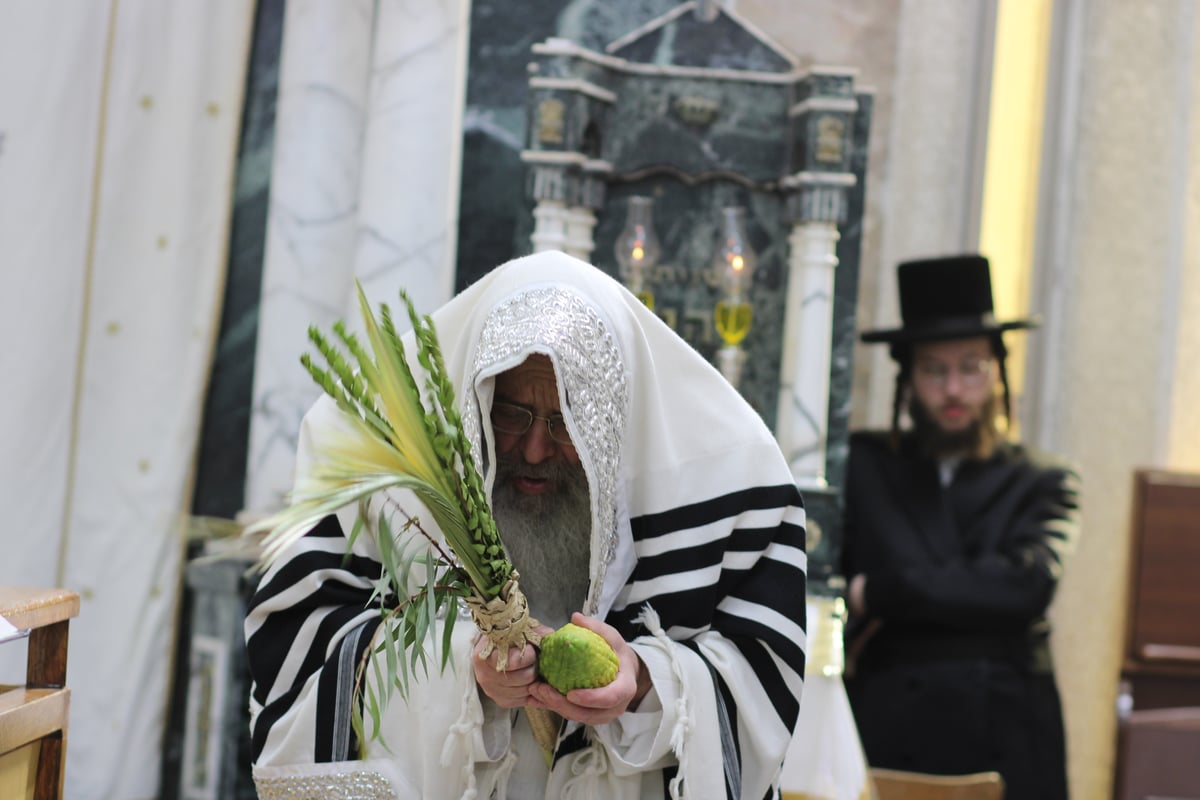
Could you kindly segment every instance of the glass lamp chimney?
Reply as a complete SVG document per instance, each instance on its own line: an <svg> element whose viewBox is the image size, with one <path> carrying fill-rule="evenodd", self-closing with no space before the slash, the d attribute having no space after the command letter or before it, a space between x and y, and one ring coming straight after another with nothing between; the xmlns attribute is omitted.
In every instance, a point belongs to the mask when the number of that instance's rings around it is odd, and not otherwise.
<svg viewBox="0 0 1200 800"><path fill-rule="evenodd" d="M749 301L749 291L756 263L756 255L749 243L745 225L745 210L741 207L722 208L717 237L717 246L712 265L717 277L720 294L715 310L715 322L718 333L727 346L736 346L744 339L750 328L752 313L752 308Z"/></svg>
<svg viewBox="0 0 1200 800"><path fill-rule="evenodd" d="M614 249L622 281L647 307L654 309L653 292L648 288L646 279L649 269L656 265L661 254L661 247L653 227L652 198L641 196L632 196L629 200L625 225L617 239Z"/></svg>

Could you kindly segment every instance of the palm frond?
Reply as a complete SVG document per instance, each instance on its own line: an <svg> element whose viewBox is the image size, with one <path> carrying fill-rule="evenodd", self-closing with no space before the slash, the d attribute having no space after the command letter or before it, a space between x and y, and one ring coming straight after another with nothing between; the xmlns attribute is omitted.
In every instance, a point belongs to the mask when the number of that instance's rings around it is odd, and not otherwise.
<svg viewBox="0 0 1200 800"><path fill-rule="evenodd" d="M415 359L423 375L419 383L387 305L382 303L376 317L360 284L357 293L366 345L338 322L331 337L312 326L308 335L323 365L307 353L300 361L317 384L333 399L346 424L322 436L314 454L315 466L293 487L290 506L248 528L249 533L265 533L260 566L265 569L325 517L356 503L360 510L350 539L368 530L382 559L381 577L371 600L384 605L381 637L374 649L384 657L371 660L384 696L368 695L362 710L375 721L394 688L405 696L411 674L428 669L425 645L442 619L440 657L435 661L444 669L450 654L450 638L461 600L467 600L477 623L500 648L537 640L521 626L485 624L484 618L512 604L513 594L523 603L512 566L498 534L456 403L454 385L445 367L432 318L419 315L409 295L400 292L414 330ZM408 490L421 502L443 536L448 553L415 519L383 494L394 489ZM405 518L399 530L391 529L389 510ZM413 574L417 564L424 568L423 578ZM408 545L425 540L424 549ZM356 731L362 727L362 718L355 718ZM424 538L410 536L414 527Z"/></svg>

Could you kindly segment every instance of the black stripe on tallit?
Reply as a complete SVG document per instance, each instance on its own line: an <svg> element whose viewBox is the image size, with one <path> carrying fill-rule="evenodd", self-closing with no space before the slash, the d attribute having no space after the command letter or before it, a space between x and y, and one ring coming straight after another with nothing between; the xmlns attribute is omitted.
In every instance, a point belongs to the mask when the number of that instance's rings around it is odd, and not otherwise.
<svg viewBox="0 0 1200 800"><path fill-rule="evenodd" d="M327 662L318 679L314 750L316 763L353 760L358 756L358 740L354 733L351 718L355 701L354 692L358 666L380 623L380 619L373 619L363 624L339 643L337 650Z"/></svg>
<svg viewBox="0 0 1200 800"><path fill-rule="evenodd" d="M628 637L642 634L645 630L631 622L648 602L658 614L665 629L675 626L697 629L712 628L733 639L763 639L799 674L803 674L805 655L801 644L786 636L768 621L769 612L778 613L794 621L799 628L804 629L805 613L805 574L800 568L767 558L759 558L751 571L724 569L715 583L669 593L659 594L645 601L612 611L607 621ZM752 616L737 616L720 611L715 605L724 597L740 599L764 609L763 619Z"/></svg>
<svg viewBox="0 0 1200 800"><path fill-rule="evenodd" d="M778 700L792 700L792 690L788 687L775 663L762 648L768 647L798 675L803 675L806 662L805 652L801 644L785 636L767 622L730 614L718 609L705 621L705 627L719 633L732 642L753 662L751 650L757 650L763 654L762 662L757 664L760 680L775 697L775 692L783 692ZM633 623L631 619L642 612L643 606L639 605L611 612L605 620L619 630L626 639L633 639L648 632L643 625ZM793 703L777 703L776 709L784 722L794 717ZM655 611L668 606L667 598L659 597L647 601ZM670 603L680 602L681 594L669 595ZM664 629L669 628L666 618L661 618Z"/></svg>
<svg viewBox="0 0 1200 800"><path fill-rule="evenodd" d="M368 558L343 552L328 552L315 550L302 552L259 584L246 609L250 611L290 587L316 569L344 569L356 576L377 580L382 571L378 562ZM327 515L303 537L307 538L344 538L342 529L336 515ZM351 587L345 587L351 591L360 591Z"/></svg>
<svg viewBox="0 0 1200 800"><path fill-rule="evenodd" d="M764 556L759 558L747 569L723 566L713 583L691 586L676 592L657 595L652 603L665 625L704 626L714 607L722 598L733 597L778 610L802 626L804 617L805 574L800 567ZM629 584L635 594L640 595L645 591L637 591L638 585L662 577L720 566L732 552L746 551L755 554L764 553L772 542L769 532L736 530L725 542L730 546L724 549L707 544L694 548L684 548L641 559L630 577ZM780 595L780 586L789 589L787 594Z"/></svg>
<svg viewBox="0 0 1200 800"><path fill-rule="evenodd" d="M711 618L711 630L719 633L733 643L749 661L768 695L781 722L792 728L798 716L799 706L793 692L767 648L786 663L798 675L803 675L806 658L803 647L765 622L730 614L717 610ZM625 629L622 635L631 640L646 632L643 626L633 624L628 617L630 613L641 613L641 607L631 607L610 614L607 621L619 630ZM667 605L661 597L652 599L651 604L656 610ZM680 595L671 595L671 601L677 601Z"/></svg>
<svg viewBox="0 0 1200 800"><path fill-rule="evenodd" d="M773 610L791 620L803 631L806 626L806 579L804 573L779 562L762 558L752 578L729 587L728 596L758 606ZM729 636L758 638L768 643L784 661L798 673L803 675L806 658L803 646L762 619L726 614L719 609L715 612L714 626Z"/></svg>
<svg viewBox="0 0 1200 800"><path fill-rule="evenodd" d="M276 721L290 709L307 679L318 669L326 666L333 672L339 655L336 647L328 662L322 656L336 632L352 621L356 615L363 613L363 608L341 608L331 610L322 620L312 641L324 643L319 649L315 646L305 649L305 657L299 668L292 686L285 692L263 707L255 722L252 739L252 757L256 760L261 752L267 734ZM265 704L265 698L272 693L273 678L279 673L273 673L271 682L261 679L252 667L255 700ZM289 640L284 644L295 647L296 641ZM380 617L375 617L372 622L377 625Z"/></svg>
<svg viewBox="0 0 1200 800"><path fill-rule="evenodd" d="M770 700L778 718L789 730L793 730L797 721L800 707L799 700L788 685L771 654L772 650L778 656L780 648L774 645L768 650L761 641L742 638L733 638L741 654L745 657ZM803 675L803 663L797 674Z"/></svg>
<svg viewBox="0 0 1200 800"><path fill-rule="evenodd" d="M746 552L754 554L764 553L773 543L804 550L804 528L793 523L783 522L770 528L742 528L731 531L730 535L715 541L680 547L653 555L640 555L628 582L631 587L663 577L710 568L721 564L728 553ZM672 624L704 623L702 618L718 599L730 594L749 596L743 591L738 591L739 585L746 583L748 570L724 567L714 584L693 587L678 593L677 610L680 616L673 620ZM803 598L804 574L803 568L760 557L750 568L756 580L759 574L768 575L775 581L772 586L793 586L798 588L798 595ZM662 617L666 611L659 607L656 597L655 607ZM631 619L637 615L637 610L630 610L627 615ZM705 603L703 595L710 595L710 600ZM803 613L796 618L803 621Z"/></svg>
<svg viewBox="0 0 1200 800"><path fill-rule="evenodd" d="M803 500L795 484L782 485L753 487L662 512L643 515L631 520L631 528L635 542L690 528L699 527L723 519L732 517L746 511L790 507L803 508Z"/></svg>
<svg viewBox="0 0 1200 800"><path fill-rule="evenodd" d="M588 746L586 726L582 725L578 725L575 729L559 740L555 751L553 760L555 765L563 758L571 754L579 751Z"/></svg>
<svg viewBox="0 0 1200 800"><path fill-rule="evenodd" d="M248 641L247 651L253 684L253 696L263 707L256 720L251 740L252 758L258 758L271 728L292 706L305 682L314 672L329 665L328 672L335 673L339 649L333 645L335 638L358 617L378 611L379 600L371 601L372 588L348 585L332 575L307 596L283 609L270 613ZM381 573L381 566L371 559L342 552L308 550L299 553L264 580L251 599L248 608L254 609L305 580L318 571L343 572L349 577L377 579ZM268 705L266 699L274 695L282 666L293 649L302 646L304 656L289 686ZM335 515L323 518L304 538L342 539L342 529ZM301 631L319 617L314 630L305 634L303 642L298 642ZM332 654L327 663L323 656L331 650ZM379 623L377 616L369 632Z"/></svg>
<svg viewBox="0 0 1200 800"><path fill-rule="evenodd" d="M744 654L782 723L793 730L799 711L799 703L771 653L784 661L796 674L803 675L805 656L803 647L770 624L774 612L786 617L804 629L806 580L803 568L761 556L749 569L723 568L714 583L657 595L610 612L607 621L629 638L645 633L645 628L632 622L647 604L655 609L664 628L675 626L697 629L711 629L726 637ZM640 580L718 565L731 552L763 553L775 542L804 551L804 526L782 521L776 527L736 529L716 543L705 543L640 558L629 582L635 588ZM715 522L716 518L730 518L756 508L778 508L780 502L799 508L801 500L793 485L748 490L671 511L639 518L634 524L635 538L644 541L670 533ZM763 610L762 616L740 616L721 611L715 605L727 596L745 601ZM726 705L732 707L732 698L726 690ZM683 643L695 649L694 641Z"/></svg>
<svg viewBox="0 0 1200 800"><path fill-rule="evenodd" d="M351 587L336 581L326 581L301 602L282 610L271 613L248 640L249 667L256 685L255 699L262 704L277 680L281 668L305 626L309 624L316 613L324 615L310 638L303 643L306 653L300 669L299 680L305 678L318 668L339 630L359 615L370 609L371 589ZM307 553L297 557L289 569L295 564L305 576L310 574L315 563L327 568L329 554ZM308 570L296 561L309 565Z"/></svg>
<svg viewBox="0 0 1200 800"><path fill-rule="evenodd" d="M767 528L756 528L740 527L733 530L728 538L722 537L714 541L705 542L652 555L641 555L631 577L633 581L650 580L666 575L672 575L687 571L702 569L720 563L727 552L763 552L773 543L791 546L802 550L804 546L804 532L801 526L786 522Z"/></svg>
<svg viewBox="0 0 1200 800"><path fill-rule="evenodd" d="M257 762L265 745L268 734L271 729L278 720L296 700L302 688L302 684L298 684L279 697L270 705L263 708L251 726L251 762Z"/></svg>
<svg viewBox="0 0 1200 800"><path fill-rule="evenodd" d="M694 641L682 643L701 658L708 670L715 689L715 699L717 706L717 720L718 734L721 742L722 760L726 800L738 800L741 795L741 753L738 732L736 704L723 679L703 655Z"/></svg>
<svg viewBox="0 0 1200 800"><path fill-rule="evenodd" d="M671 798L670 786L671 782L677 777L679 768L677 764L671 764L663 767L662 772L662 782L663 798Z"/></svg>
<svg viewBox="0 0 1200 800"><path fill-rule="evenodd" d="M325 581L305 598L267 616L260 628L249 638L250 668L256 684L255 700L264 702L301 630L315 612L322 608L343 609L332 629L322 626L330 634L369 606L372 590L368 587L351 585L335 579ZM344 571L361 579L378 580L382 567L370 558L320 550L306 550L298 553L260 584L248 603L248 613L319 571ZM306 534L305 538L341 538L341 527L335 515L328 515ZM327 637L309 643L308 650L319 655L326 652L330 643ZM309 671L312 666L310 658L304 669Z"/></svg>
<svg viewBox="0 0 1200 800"><path fill-rule="evenodd" d="M714 541L696 543L651 555L640 555L631 577L631 581L646 581L690 571L701 570L721 563L726 552L763 552L774 540L779 532L778 526L765 529L735 528L728 537L721 537Z"/></svg>

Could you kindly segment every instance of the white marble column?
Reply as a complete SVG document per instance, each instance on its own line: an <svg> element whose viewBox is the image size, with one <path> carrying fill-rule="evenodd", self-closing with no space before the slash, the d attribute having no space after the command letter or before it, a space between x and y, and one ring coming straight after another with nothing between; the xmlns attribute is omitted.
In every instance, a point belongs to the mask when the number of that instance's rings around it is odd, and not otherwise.
<svg viewBox="0 0 1200 800"><path fill-rule="evenodd" d="M568 220L569 212L567 206L560 200L543 199L538 201L533 213L535 225L531 238L534 253L549 250L566 250Z"/></svg>
<svg viewBox="0 0 1200 800"><path fill-rule="evenodd" d="M718 368L722 375L737 389L740 385L740 380L743 368L747 358L746 352L738 345L724 345L717 350L716 359Z"/></svg>
<svg viewBox="0 0 1200 800"><path fill-rule="evenodd" d="M407 290L422 313L432 311L451 297L453 290L468 26L468 0L418 5L404 0L350 0L337 4L301 0L288 4L284 36L263 296L260 317L245 507L250 515L278 508L291 486L298 423L320 392L297 359L309 349L306 330L311 323L326 330L339 318L359 328L359 311L352 281L358 277L374 305L384 300L397 309L399 288ZM405 314L396 314L397 323L404 328Z"/></svg>
<svg viewBox="0 0 1200 800"><path fill-rule="evenodd" d="M572 255L586 259L591 257L591 227L595 224L594 215L586 218L578 212L590 212L586 207L574 207L567 202L575 193L571 191L572 181L578 181L577 171L584 167L586 160L582 154L570 152L524 150L520 156L531 172L532 186L531 196L537 201L533 211L534 229L530 236L533 253L554 250L566 252L573 247Z"/></svg>
<svg viewBox="0 0 1200 800"><path fill-rule="evenodd" d="M596 224L595 214L591 209L584 206L571 206L567 211L565 241L565 252L580 259L591 263L591 255L594 249L594 228Z"/></svg>
<svg viewBox="0 0 1200 800"><path fill-rule="evenodd" d="M789 277L776 430L777 438L791 466L794 478L801 487L824 487L826 451L834 285L834 271L837 265L836 246L840 236L834 223L811 222L794 225L789 241Z"/></svg>
<svg viewBox="0 0 1200 800"><path fill-rule="evenodd" d="M423 314L433 311L453 295L455 271L462 140L462 120L466 82L469 0L445 0L435 3L415 3L410 0L380 0L377 6L363 142L354 272L373 302L387 301L395 310L403 287ZM352 296L344 312L348 321L359 318L357 302ZM402 313L397 318L398 325L408 328Z"/></svg>
<svg viewBox="0 0 1200 800"><path fill-rule="evenodd" d="M363 141L375 10L375 0L347 0L336 5L319 0L299 0L287 4L282 47L271 190L258 329L245 504L248 513L268 512L280 507L291 484L299 420L320 392L297 360L308 348L306 330L311 323L324 328L343 315L351 282L357 233Z"/></svg>

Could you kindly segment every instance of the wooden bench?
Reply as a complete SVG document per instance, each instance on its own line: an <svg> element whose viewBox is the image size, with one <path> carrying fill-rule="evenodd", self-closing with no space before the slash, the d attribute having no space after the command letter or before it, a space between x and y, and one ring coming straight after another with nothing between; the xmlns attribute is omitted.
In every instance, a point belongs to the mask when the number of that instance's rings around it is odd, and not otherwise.
<svg viewBox="0 0 1200 800"><path fill-rule="evenodd" d="M1004 800L1004 782L999 773L993 771L960 775L946 776L879 768L871 768L869 772L879 800Z"/></svg>
<svg viewBox="0 0 1200 800"><path fill-rule="evenodd" d="M66 590L0 586L0 615L19 630L28 632L28 655L24 684L0 686L0 782L0 794L18 799L59 800L62 796L69 709L69 690L66 685L69 620L79 614L80 605L78 593Z"/></svg>

